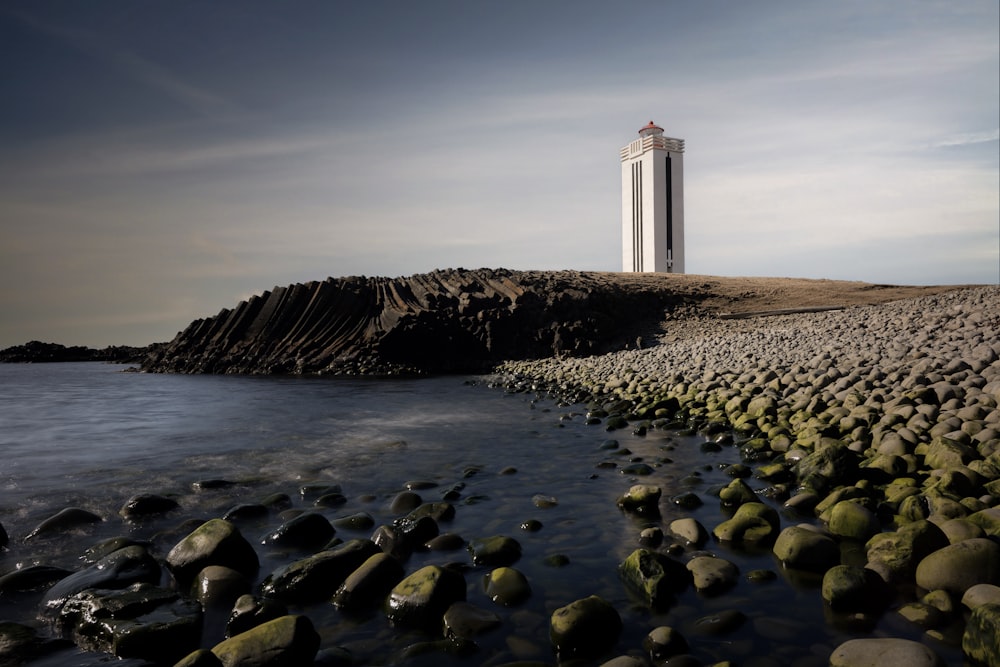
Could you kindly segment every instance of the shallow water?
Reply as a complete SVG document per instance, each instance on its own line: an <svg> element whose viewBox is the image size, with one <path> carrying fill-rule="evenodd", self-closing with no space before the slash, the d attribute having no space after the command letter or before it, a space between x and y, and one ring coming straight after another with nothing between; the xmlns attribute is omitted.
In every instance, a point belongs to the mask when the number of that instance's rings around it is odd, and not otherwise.
<svg viewBox="0 0 1000 667"><path fill-rule="evenodd" d="M744 665L825 665L832 648L851 637L881 634L921 640L921 632L890 611L870 621L832 615L823 607L817 580L781 572L768 551L748 551L710 543L705 548L736 563L743 574L762 567L779 573L776 580L758 585L745 580L716 598L687 589L669 609L654 613L635 601L618 580L617 565L637 546L640 529L693 515L710 530L727 516L707 490L730 481L721 468L740 461L737 448L709 454L699 451L706 438L652 430L646 437L585 424L583 406L557 407L552 400L490 388L476 378L447 377L419 379L293 378L163 375L120 372L124 367L99 364L0 365L0 521L12 538L9 550L0 554L0 574L34 562L78 569L82 551L105 537L124 535L150 540L160 558L190 529L180 527L184 519L220 516L229 508L279 491L291 495L298 508L311 508L312 499L298 493L305 484L340 484L349 501L339 508L320 510L331 519L363 510L379 524L393 522L389 501L411 480L434 482L437 486L419 492L425 501L435 501L456 484L463 484L455 519L440 526L469 540L501 533L516 538L524 551L515 567L527 576L534 594L524 603L512 609L493 605L481 588L486 569L474 568L464 551L416 553L405 565L408 573L428 563L465 563L468 601L500 615L503 626L476 639L480 650L464 658L439 652L403 659L405 647L429 638L395 631L380 612L363 617L345 617L328 603L296 609L312 618L323 637L323 647L346 646L363 664L478 665L528 659L556 662L548 641L548 616L558 607L594 593L608 599L620 613L626 626L614 651L582 664L597 664L616 655L641 652L642 637L659 624L678 628L703 664L729 659ZM691 489L705 504L692 512L661 502L662 518L651 523L619 512L614 500L637 481L659 484L667 497ZM127 498L140 492L175 496L182 510L138 526L124 524L116 514ZM54 538L23 539L43 519L70 505L99 513L106 521ZM749 617L737 631L721 636L704 635L704 618L732 608ZM33 623L38 594L0 600L0 618ZM257 583L275 568L304 555L259 548L262 564ZM253 543L282 522L273 516L239 527ZM642 459L656 468L650 476L635 479L619 472L630 459ZM217 642L224 614L207 614L204 646ZM951 664L962 664L958 648L926 639ZM237 483L227 488L195 492L193 481L223 479ZM557 569L544 563L553 553L568 556L570 565ZM556 498L555 507L538 508L531 499L539 494ZM542 521L543 529L529 533L519 527L528 518ZM372 531L338 531L339 538L368 537ZM610 437L619 441L620 450L600 449ZM783 526L804 520L785 516ZM702 483L686 486L695 472Z"/></svg>

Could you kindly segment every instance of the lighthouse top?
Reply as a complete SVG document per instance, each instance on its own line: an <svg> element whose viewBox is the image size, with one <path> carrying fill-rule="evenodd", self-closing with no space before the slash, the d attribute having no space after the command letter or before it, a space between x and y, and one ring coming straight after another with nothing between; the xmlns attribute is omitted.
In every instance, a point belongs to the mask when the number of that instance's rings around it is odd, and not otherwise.
<svg viewBox="0 0 1000 667"><path fill-rule="evenodd" d="M640 129L638 133L640 137L663 136L663 128L656 125L651 119L648 124Z"/></svg>

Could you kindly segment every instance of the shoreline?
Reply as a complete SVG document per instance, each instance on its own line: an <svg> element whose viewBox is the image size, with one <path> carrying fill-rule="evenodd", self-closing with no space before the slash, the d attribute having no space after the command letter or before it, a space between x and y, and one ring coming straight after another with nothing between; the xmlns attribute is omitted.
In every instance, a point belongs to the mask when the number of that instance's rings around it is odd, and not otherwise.
<svg viewBox="0 0 1000 667"><path fill-rule="evenodd" d="M861 545L862 556L851 563L834 556L822 562L796 562L795 549L788 548L795 525L767 538L785 568L807 567L824 574L823 598L833 606L863 612L891 606L892 588L915 587L928 595L899 612L912 622L922 625L931 640L956 641L944 628L965 610L966 632L960 639L967 654L989 665L1000 659L995 643L984 655L973 637L986 624L995 637L1000 625L1000 414L1000 287L979 287L885 303L818 312L746 316L738 318L700 317L665 321L654 345L595 357L506 362L496 370L509 390L542 392L569 403L589 405L588 418L611 429L687 428L710 437L730 431L744 461L758 478L773 482L770 497L787 512L823 526L822 534L836 546ZM742 492L736 482L720 492L723 501ZM840 580L864 581L860 593ZM755 497L744 497L737 503L758 504ZM990 555L980 559L969 555L982 549ZM977 596L987 590L988 605ZM921 540L934 548L913 546Z"/></svg>

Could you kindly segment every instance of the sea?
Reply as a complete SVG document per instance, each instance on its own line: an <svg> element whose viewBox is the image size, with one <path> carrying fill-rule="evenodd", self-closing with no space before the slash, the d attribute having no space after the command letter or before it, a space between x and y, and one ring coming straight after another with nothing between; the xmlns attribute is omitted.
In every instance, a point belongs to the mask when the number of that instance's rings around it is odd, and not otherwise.
<svg viewBox="0 0 1000 667"><path fill-rule="evenodd" d="M639 544L643 528L662 528L670 545L669 522L691 516L710 529L731 515L712 494L731 479L726 468L741 461L737 446L704 447L712 438L696 433L652 429L607 431L603 423L588 423L586 405L566 405L543 393L506 390L485 376L448 376L419 378L279 377L146 374L120 365L97 363L0 364L0 522L10 537L8 548L0 552L0 575L37 563L79 570L84 550L105 539L122 535L147 541L160 559L199 520L222 516L229 508L280 492L290 496L296 509L323 512L329 519L365 512L376 526L400 518L389 507L396 495L410 487L427 503L449 497L457 513L440 527L468 541L494 535L514 537L523 551L514 566L527 577L533 594L514 608L497 605L485 594L482 580L488 569L474 566L467 551L417 552L404 564L408 573L428 564L463 564L469 602L499 617L500 626L475 638L475 651L448 652L427 637L393 628L381 611L348 618L326 603L291 610L309 616L321 634L323 648L348 652L359 665L498 665L519 660L556 664L548 633L551 612L575 600L597 594L612 603L624 621L620 639L608 653L578 663L597 665L618 655L643 655L643 640L654 627L670 626L687 638L691 654L704 665L726 660L745 666L825 665L836 645L854 637L891 636L927 642L950 664L962 664L955 637L932 638L891 610L872 616L834 613L821 601L819 577L784 571L767 548L749 549L710 541L701 549L736 563L742 576L731 589L710 597L687 587L668 608L652 610L622 584L617 567ZM263 546L260 539L283 521L277 514L239 525L242 534L257 545L262 564L255 587L273 570L303 556ZM171 496L181 509L140 524L124 523L118 512L130 497L145 493ZM660 517L637 517L619 510L615 501L635 483L656 484L664 491ZM36 626L44 636L54 632L36 613L42 592L0 598L0 619ZM25 539L42 521L69 506L94 512L105 520L48 536ZM102 657L71 648L34 664L41 666L105 664ZM226 610L207 611L202 645L210 647L223 638ZM339 487L348 502L336 508L314 508L316 489ZM766 482L747 478L765 501L781 511L780 501L768 499ZM370 537L373 529L338 529L338 538ZM669 499L693 493L702 504L684 508ZM673 557L686 561L699 551L676 545ZM782 512L782 525L816 521ZM745 575L767 569L774 577L760 582ZM857 547L844 553L845 562L864 557Z"/></svg>

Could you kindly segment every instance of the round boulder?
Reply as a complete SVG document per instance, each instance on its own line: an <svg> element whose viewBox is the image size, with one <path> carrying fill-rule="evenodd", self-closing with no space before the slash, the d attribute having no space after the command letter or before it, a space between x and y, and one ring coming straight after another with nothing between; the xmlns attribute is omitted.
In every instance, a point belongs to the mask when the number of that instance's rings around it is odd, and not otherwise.
<svg viewBox="0 0 1000 667"><path fill-rule="evenodd" d="M550 618L550 639L555 649L560 662L575 657L593 658L610 649L617 641L622 629L622 622L618 613L610 603L595 595L580 599L556 610Z"/></svg>
<svg viewBox="0 0 1000 667"><path fill-rule="evenodd" d="M921 560L916 569L916 584L927 590L943 589L960 598L969 588L977 584L1000 584L1000 545L988 538L973 538L946 547L932 553Z"/></svg>
<svg viewBox="0 0 1000 667"><path fill-rule="evenodd" d="M459 572L434 565L428 565L409 575L393 588L389 595L387 606L387 615L394 624L428 629L432 631L439 628L444 613L452 604L466 599L466 587L464 578Z"/></svg>
<svg viewBox="0 0 1000 667"><path fill-rule="evenodd" d="M779 535L773 547L773 552L786 567L794 569L823 572L840 562L840 550L838 545L830 536L811 528L800 526L791 526L784 529Z"/></svg>
<svg viewBox="0 0 1000 667"><path fill-rule="evenodd" d="M837 647L831 655L829 661L830 667L944 667L944 662L930 647L916 641L894 638L864 638L850 640Z"/></svg>
<svg viewBox="0 0 1000 667"><path fill-rule="evenodd" d="M307 617L299 615L287 615L260 625L223 641L212 648L212 652L217 656L224 667L270 667L280 665L312 665L320 644L320 637L312 623Z"/></svg>
<svg viewBox="0 0 1000 667"><path fill-rule="evenodd" d="M249 577L254 577L259 567L259 560L254 548L240 533L234 524L221 519L211 519L200 526L174 546L166 557L167 565L183 586L189 585L198 572L211 565L219 565L231 568Z"/></svg>

